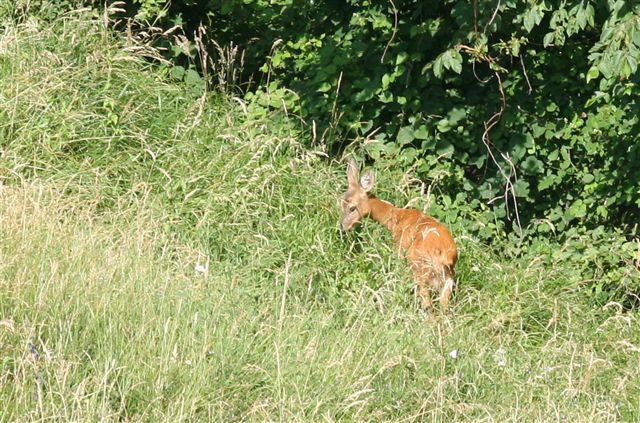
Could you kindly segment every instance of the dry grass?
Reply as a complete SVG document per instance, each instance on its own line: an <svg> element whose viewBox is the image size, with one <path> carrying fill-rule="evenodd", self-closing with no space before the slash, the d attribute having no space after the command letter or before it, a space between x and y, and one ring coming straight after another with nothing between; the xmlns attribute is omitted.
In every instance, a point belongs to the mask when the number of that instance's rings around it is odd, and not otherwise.
<svg viewBox="0 0 640 423"><path fill-rule="evenodd" d="M394 255L390 237L378 226L365 224L358 235L342 238L335 229L338 217L335 201L344 186L344 168L303 147L290 123L253 115L223 98L195 99L184 86L166 79L164 70L151 68L79 15L61 27L18 25L0 35L0 101L11 106L0 112L0 314L0 421L273 421L634 421L640 419L640 377L640 336L638 314L613 303L601 308L592 302L579 271L583 263L555 254L562 246L544 245L508 258L510 244L497 239L491 247L478 243L459 223L451 228L460 243L459 286L450 314L419 312L406 266ZM93 28L80 46L73 35L77 28ZM67 62L51 75L49 58L55 56ZM381 180L381 189L392 192L394 180ZM105 60L130 54L130 60Z"/></svg>
<svg viewBox="0 0 640 423"><path fill-rule="evenodd" d="M204 256L165 237L158 222L142 211L119 215L117 224L95 212L95 205L61 193L58 187L37 184L0 188L0 341L3 357L0 397L4 405L2 421L61 420L157 420L172 421L202 419L298 420L507 421L619 421L636 417L640 355L637 315L622 312L613 304L605 310L589 310L568 292L564 299L545 291L544 284L555 274L537 266L535 260L511 264L492 274L472 270L489 259L469 241L464 251L471 273L462 270L462 285L450 316L417 312L402 281L393 281L399 269L382 270L386 281L376 288L370 284L328 294L323 300L309 295L307 278L314 263L308 257L292 256L266 273L261 262L243 266L210 259L206 274L193 270ZM319 284L338 283L351 264L336 263L335 281L322 274ZM356 258L374 270L379 258Z"/></svg>

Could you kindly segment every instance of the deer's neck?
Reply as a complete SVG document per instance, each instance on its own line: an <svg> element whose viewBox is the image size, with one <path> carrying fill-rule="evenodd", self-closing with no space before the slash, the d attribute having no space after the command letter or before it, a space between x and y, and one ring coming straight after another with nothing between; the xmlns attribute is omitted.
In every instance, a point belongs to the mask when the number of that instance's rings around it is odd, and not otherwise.
<svg viewBox="0 0 640 423"><path fill-rule="evenodd" d="M390 203L379 199L371 195L369 198L369 202L370 212L369 217L388 229L393 230L395 223L392 217L392 212L395 207Z"/></svg>

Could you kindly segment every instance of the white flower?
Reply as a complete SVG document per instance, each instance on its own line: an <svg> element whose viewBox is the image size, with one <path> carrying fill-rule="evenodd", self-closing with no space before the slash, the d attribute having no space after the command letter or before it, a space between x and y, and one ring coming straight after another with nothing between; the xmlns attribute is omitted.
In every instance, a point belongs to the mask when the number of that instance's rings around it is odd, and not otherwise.
<svg viewBox="0 0 640 423"><path fill-rule="evenodd" d="M454 349L449 352L449 356L454 359L456 359L458 355L458 350L456 349Z"/></svg>
<svg viewBox="0 0 640 423"><path fill-rule="evenodd" d="M201 264L196 264L195 269L195 271L202 274L207 272L207 270L208 270L206 266Z"/></svg>
<svg viewBox="0 0 640 423"><path fill-rule="evenodd" d="M505 367L507 363L506 352L504 349L500 348L494 352L494 359L497 365L501 367Z"/></svg>

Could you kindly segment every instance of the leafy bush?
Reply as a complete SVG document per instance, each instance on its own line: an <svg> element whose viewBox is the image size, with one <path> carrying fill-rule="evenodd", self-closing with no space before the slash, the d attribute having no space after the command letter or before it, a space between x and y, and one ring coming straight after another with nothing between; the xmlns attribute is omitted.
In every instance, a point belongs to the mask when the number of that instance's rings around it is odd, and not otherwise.
<svg viewBox="0 0 640 423"><path fill-rule="evenodd" d="M637 143L640 107L636 98L640 52L640 6L621 1L539 1L530 3L450 0L443 2L381 1L313 2L286 0L267 2L255 1L209 3L205 9L210 37L222 44L232 41L245 49L245 81L255 84L246 96L263 98L263 103L280 107L282 102L305 122L311 138L335 154L351 148L382 166L407 169L447 197L450 206L481 216L484 223L497 225L494 229L477 233L488 240L497 232L523 228L526 233L561 233L567 227L623 226L627 232L640 212L640 177L633 167L640 157ZM202 6L177 0L170 5L168 17L192 29L203 19ZM142 2L142 9L152 13L157 2ZM291 88L298 96L285 95Z"/></svg>

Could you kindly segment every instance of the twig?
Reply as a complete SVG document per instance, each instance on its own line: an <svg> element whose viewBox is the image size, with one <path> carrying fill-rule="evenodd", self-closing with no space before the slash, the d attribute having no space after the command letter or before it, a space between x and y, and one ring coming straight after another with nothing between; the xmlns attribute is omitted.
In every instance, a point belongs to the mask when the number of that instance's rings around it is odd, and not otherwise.
<svg viewBox="0 0 640 423"><path fill-rule="evenodd" d="M478 82L483 83L483 84L489 82L491 79L491 77L486 78L488 79L483 80L477 75L476 68L476 63L474 60L472 63L472 69L474 76Z"/></svg>
<svg viewBox="0 0 640 423"><path fill-rule="evenodd" d="M490 131L497 125L506 109L506 99L500 75L498 71L493 71L498 82L498 86L501 97L501 102L500 109L492 115L490 119L484 123L485 128L482 136L482 140L486 148L489 155L501 174L505 180L505 192L503 196L492 199L489 203L493 202L496 198L504 198L506 207L508 213L508 194L510 191L514 205L514 209L516 216L516 221L520 232L522 231L517 204L517 200L514 185L511 181L512 177L517 179L517 173L514 165L509 157L500 152L501 156L510 164L510 175L507 175L504 170L495 157L492 150L489 135Z"/></svg>
<svg viewBox="0 0 640 423"><path fill-rule="evenodd" d="M394 15L394 25L393 32L384 50L379 63L383 63L386 54L388 49L393 41L397 33L398 29L398 11L393 1L394 0L389 0L390 3L392 7Z"/></svg>
<svg viewBox="0 0 640 423"><path fill-rule="evenodd" d="M524 62L522 55L520 55L520 61L525 79L527 83L528 87L528 94L531 94L532 92L532 87L525 67Z"/></svg>
<svg viewBox="0 0 640 423"><path fill-rule="evenodd" d="M339 93L341 87L341 83L343 75L343 72L341 71L338 79L335 94L335 96L332 107L331 116L332 122L335 122L337 118L336 114L337 104Z"/></svg>
<svg viewBox="0 0 640 423"><path fill-rule="evenodd" d="M519 213L516 194L515 191L515 184L511 182L511 176L517 184L517 174L515 166L509 156L501 153L501 155L505 161L509 164L510 168L510 172L509 176L505 185L505 204L508 214L508 197L506 196L507 190L511 192L516 220L518 228L520 233L522 233L521 223L519 217Z"/></svg>
<svg viewBox="0 0 640 423"><path fill-rule="evenodd" d="M514 210L516 222L520 233L522 232L521 223L519 217L515 187L512 181L517 179L517 172L515 166L509 156L501 152L500 153L503 159L509 164L511 174L507 175L505 171L496 158L493 152L489 135L490 131L497 125L506 109L506 97L499 71L494 70L493 73L497 81L500 94L500 109L491 116L488 120L484 122L484 130L481 138L493 163L497 166L498 170L505 180L505 190L503 195L492 199L487 203L490 204L500 198L504 198L507 213L509 213L509 207L508 198L510 193L514 206ZM474 48L463 44L458 44L456 47L460 50L464 50L481 61L490 64L495 63L495 59L489 54L485 54ZM488 23L484 26L483 33L486 33L487 28L495 19L499 10L500 4L499 0ZM492 78L488 78L484 81L480 79L476 72L474 63L473 71L474 75L479 82L487 82ZM531 87L525 70L525 76L531 92ZM477 27L477 22L474 22L474 27ZM521 63L524 70L524 65L521 58ZM478 17L474 13L474 20Z"/></svg>
<svg viewBox="0 0 640 423"><path fill-rule="evenodd" d="M501 1L502 0L498 0L497 4L494 10L490 20L486 23L483 29L483 34L486 34L487 28L492 24L496 17L500 7Z"/></svg>

